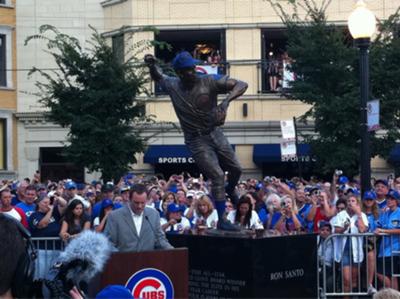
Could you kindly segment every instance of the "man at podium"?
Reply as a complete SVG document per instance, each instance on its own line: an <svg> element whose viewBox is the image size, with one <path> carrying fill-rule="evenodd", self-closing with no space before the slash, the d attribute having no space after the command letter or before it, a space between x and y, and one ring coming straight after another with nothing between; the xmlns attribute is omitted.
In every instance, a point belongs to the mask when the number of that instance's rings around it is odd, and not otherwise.
<svg viewBox="0 0 400 299"><path fill-rule="evenodd" d="M166 238L164 232L161 230L159 214L155 209L146 207L147 191L145 186L141 184L137 184L131 188L129 196L129 204L110 213L104 232L120 252L132 252L147 251L157 249L171 249L173 248Z"/></svg>

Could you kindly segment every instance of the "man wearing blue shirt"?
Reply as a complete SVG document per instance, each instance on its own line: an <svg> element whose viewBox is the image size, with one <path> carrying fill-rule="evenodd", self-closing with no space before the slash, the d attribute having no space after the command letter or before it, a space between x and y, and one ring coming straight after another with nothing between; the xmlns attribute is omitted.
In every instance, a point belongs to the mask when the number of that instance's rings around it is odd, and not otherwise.
<svg viewBox="0 0 400 299"><path fill-rule="evenodd" d="M36 199L36 188L32 185L30 185L26 187L23 201L16 205L16 207L21 208L24 212L26 215L27 219L29 218L31 214L35 211L36 207L35 201Z"/></svg>
<svg viewBox="0 0 400 299"><path fill-rule="evenodd" d="M400 274L399 263L400 239L400 210L398 207L398 200L400 200L400 194L394 190L389 190L386 197L387 206L388 210L381 214L375 232L377 234L382 234L382 240L379 251L378 265L377 266L378 278L381 280L385 287L390 287L396 289L398 289L397 277L393 277L393 274ZM393 267L393 273L392 272L392 265ZM393 256L393 259L390 257Z"/></svg>

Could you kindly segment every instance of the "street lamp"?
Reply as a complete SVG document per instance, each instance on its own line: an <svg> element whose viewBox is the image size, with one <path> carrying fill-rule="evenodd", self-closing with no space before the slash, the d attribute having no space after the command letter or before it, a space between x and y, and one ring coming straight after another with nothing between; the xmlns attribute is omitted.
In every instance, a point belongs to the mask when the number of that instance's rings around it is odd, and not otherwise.
<svg viewBox="0 0 400 299"><path fill-rule="evenodd" d="M360 129L361 141L360 159L361 173L361 188L362 194L371 188L370 144L369 139L369 135L367 121L367 103L369 99L369 60L368 55L371 36L374 34L376 27L376 20L374 15L371 11L367 9L366 5L363 0L358 0L355 9L350 15L348 21L348 26L351 34L355 41L356 46L359 48L360 58L360 81L361 99L360 103L361 119Z"/></svg>

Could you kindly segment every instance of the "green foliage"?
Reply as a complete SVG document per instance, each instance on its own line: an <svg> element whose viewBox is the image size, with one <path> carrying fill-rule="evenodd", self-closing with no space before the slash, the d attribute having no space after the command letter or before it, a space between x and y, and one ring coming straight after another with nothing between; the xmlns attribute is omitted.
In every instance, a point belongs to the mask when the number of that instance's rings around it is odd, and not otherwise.
<svg viewBox="0 0 400 299"><path fill-rule="evenodd" d="M289 1L291 8L291 13L281 7L278 0L268 0L279 15L287 28L288 45L287 50L288 54L293 60L291 68L298 75L298 79L293 82L289 97L294 100L298 100L311 105L310 110L302 117L304 121L312 119L315 123L315 134L304 136L306 141L310 143L312 151L317 161L317 170L322 174L331 174L335 168L343 169L347 175L351 176L359 173L360 143L360 92L358 50L350 45L351 38L344 27L328 24L325 12L331 1L322 1L309 0ZM371 68L372 97L380 99L381 109L381 126L385 131L378 136L371 134L372 149L373 155L387 156L395 141L398 137L400 102L396 101L400 95L398 84L399 72L398 66L400 57L399 36L395 38L388 33L395 29L394 23L398 21L398 17L393 17L382 24L382 28L386 28L382 36L372 43L370 64Z"/></svg>
<svg viewBox="0 0 400 299"><path fill-rule="evenodd" d="M128 51L132 54L125 62L121 62L113 53L111 47L107 45L106 41L94 28L89 49L84 49L76 38L59 32L56 28L48 25L42 25L39 34L27 38L26 43L36 39L43 40L47 43L47 51L55 60L59 70L46 71L35 68L31 70L30 74L39 73L45 80L35 82L39 92L40 102L48 109L47 118L53 122L69 129L68 138L68 144L65 148L65 154L78 165L86 167L91 171L101 171L103 180L119 179L121 175L130 169L129 165L137 162L133 154L143 151L146 145L145 141L140 135L140 127L144 124L154 121L152 116L146 116L143 101L137 96L146 92L144 87L148 79L140 61L136 58L138 53L150 48L153 44L149 42L142 41L132 46Z"/></svg>

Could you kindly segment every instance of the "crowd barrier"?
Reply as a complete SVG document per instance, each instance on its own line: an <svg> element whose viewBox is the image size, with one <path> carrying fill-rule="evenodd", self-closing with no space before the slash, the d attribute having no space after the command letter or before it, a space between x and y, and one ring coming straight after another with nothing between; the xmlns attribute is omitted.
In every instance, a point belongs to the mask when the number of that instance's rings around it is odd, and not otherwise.
<svg viewBox="0 0 400 299"><path fill-rule="evenodd" d="M320 243L318 258L319 272L319 279L318 284L320 291L320 298L351 296L363 296L370 295L370 285L377 289L385 287L398 288L397 283L397 278L400 277L400 252L395 248L400 248L397 244L400 244L400 235L377 235L370 233L363 234L332 234L327 239ZM36 261L35 279L40 279L44 278L46 274L60 253L64 250L65 244L59 237L53 238L32 238L32 241L38 253L38 257ZM386 260L378 257L381 244L388 246L386 253L389 253ZM345 240L351 240L352 246L342 247ZM386 273L386 276L395 278L393 279L386 279L379 273Z"/></svg>
<svg viewBox="0 0 400 299"><path fill-rule="evenodd" d="M33 244L37 251L37 258L35 261L35 274L34 279L37 280L45 278L46 275L50 267L51 267L55 260L64 249L65 245L63 241L58 237L51 238L31 238Z"/></svg>
<svg viewBox="0 0 400 299"><path fill-rule="evenodd" d="M396 250L398 247L400 235L378 235L370 233L362 234L333 234L326 238L321 244L322 248L319 247L318 263L319 267L319 284L321 293L320 298L350 296L365 296L370 295L377 289L388 287L398 289L397 279L400 275L399 262L399 257L400 251ZM378 257L382 246L384 247L385 254L385 258ZM350 241L351 246L346 246L346 241Z"/></svg>

